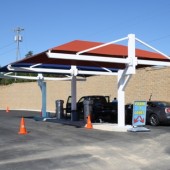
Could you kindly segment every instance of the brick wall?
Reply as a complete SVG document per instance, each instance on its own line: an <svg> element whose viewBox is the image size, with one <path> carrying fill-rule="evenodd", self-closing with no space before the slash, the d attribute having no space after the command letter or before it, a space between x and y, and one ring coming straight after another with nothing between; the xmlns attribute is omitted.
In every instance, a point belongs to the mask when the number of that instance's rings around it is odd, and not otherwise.
<svg viewBox="0 0 170 170"><path fill-rule="evenodd" d="M137 74L133 75L125 91L126 99L126 103L132 102L135 100L148 100L152 92L152 100L165 100L170 101L170 90L169 86L170 82L170 68L158 69L153 69L147 68L145 69L141 69L137 70ZM36 81L29 83L16 83L11 85L5 86L0 86L0 108L5 109L8 105L10 109L22 109L41 110L41 94L40 89ZM110 96L111 100L115 97L117 97L117 76L93 76L86 79L86 81L77 81L77 99L84 95L105 95ZM47 111L55 111L55 101L60 99L64 100L64 105L68 96L71 95L71 81L47 81Z"/></svg>
<svg viewBox="0 0 170 170"><path fill-rule="evenodd" d="M169 72L170 74L170 68L155 69L147 68L146 69L138 70L136 75L133 76L131 81L130 81L126 90L126 101L143 100L148 100L150 95L151 93L152 95L152 99L155 100L165 100L170 101L170 85L169 87L170 81L170 77Z"/></svg>

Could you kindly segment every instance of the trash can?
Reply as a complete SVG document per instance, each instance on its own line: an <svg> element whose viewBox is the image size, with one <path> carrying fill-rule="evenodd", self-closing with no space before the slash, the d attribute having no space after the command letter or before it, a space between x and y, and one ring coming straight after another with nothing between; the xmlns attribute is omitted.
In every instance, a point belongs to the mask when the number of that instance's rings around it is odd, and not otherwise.
<svg viewBox="0 0 170 170"><path fill-rule="evenodd" d="M56 100L56 118L59 119L63 119L64 117L64 112L63 105L64 101L62 100Z"/></svg>
<svg viewBox="0 0 170 170"><path fill-rule="evenodd" d="M86 122L88 115L92 115L93 107L93 100L89 100L87 99L86 101L85 99L83 103L84 107L84 119Z"/></svg>

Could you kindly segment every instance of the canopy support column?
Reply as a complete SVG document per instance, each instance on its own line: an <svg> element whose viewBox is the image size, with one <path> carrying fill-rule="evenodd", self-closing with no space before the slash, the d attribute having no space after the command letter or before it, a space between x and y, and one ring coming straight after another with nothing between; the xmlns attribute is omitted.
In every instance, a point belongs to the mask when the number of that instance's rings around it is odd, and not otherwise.
<svg viewBox="0 0 170 170"><path fill-rule="evenodd" d="M77 82L76 80L77 70L76 66L71 66L72 73L71 86L71 94L72 98L71 105L71 121L76 121L77 119L77 111L76 113L77 107L76 101L77 97Z"/></svg>
<svg viewBox="0 0 170 170"><path fill-rule="evenodd" d="M118 126L125 126L125 89L129 81L132 76L133 75L127 75L126 77L126 69L124 70L119 70L118 73Z"/></svg>
<svg viewBox="0 0 170 170"><path fill-rule="evenodd" d="M46 82L44 82L42 74L39 74L38 77L39 77L38 84L40 88L42 96L42 106L41 110L42 112L42 116L43 118L47 118L48 116L46 110Z"/></svg>
<svg viewBox="0 0 170 170"><path fill-rule="evenodd" d="M135 52L135 35L133 34L129 34L128 37L128 58L130 62L127 65L126 63L126 68L123 70L119 70L118 73L118 126L125 126L125 89L128 83L128 82L132 76L132 75L136 73L137 57L136 59Z"/></svg>
<svg viewBox="0 0 170 170"><path fill-rule="evenodd" d="M125 80L125 78L123 74L123 70L119 70L118 73L118 126L125 126L125 108L124 110L125 102L125 92L123 87Z"/></svg>

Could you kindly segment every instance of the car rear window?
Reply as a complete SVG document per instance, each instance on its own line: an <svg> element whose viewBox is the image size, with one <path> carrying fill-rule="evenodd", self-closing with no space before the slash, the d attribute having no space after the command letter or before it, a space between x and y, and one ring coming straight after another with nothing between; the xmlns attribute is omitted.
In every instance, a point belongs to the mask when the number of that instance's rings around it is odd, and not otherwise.
<svg viewBox="0 0 170 170"><path fill-rule="evenodd" d="M170 107L170 102L158 102L157 104L162 107Z"/></svg>

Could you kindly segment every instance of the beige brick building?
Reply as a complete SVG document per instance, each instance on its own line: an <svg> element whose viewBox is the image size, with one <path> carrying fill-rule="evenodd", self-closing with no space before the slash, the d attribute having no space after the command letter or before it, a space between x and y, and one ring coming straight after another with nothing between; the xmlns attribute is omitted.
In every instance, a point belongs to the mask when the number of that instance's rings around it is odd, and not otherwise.
<svg viewBox="0 0 170 170"><path fill-rule="evenodd" d="M148 68L143 69L139 69L136 74L132 76L127 87L125 91L126 98L125 103L132 102L135 100L148 100L152 93L152 100L165 100L170 101L170 68L154 69ZM0 109L6 109L7 105L11 109L24 109L37 110L41 110L41 94L40 89L37 82L33 82L29 83L15 83L11 85L5 86L0 87ZM117 96L117 76L93 76L86 79L86 81L79 81L77 84L77 99L84 95L94 95L92 94L101 95L110 95L111 100ZM71 81L47 81L47 111L55 111L55 100L62 99L66 103L67 98L71 93Z"/></svg>

